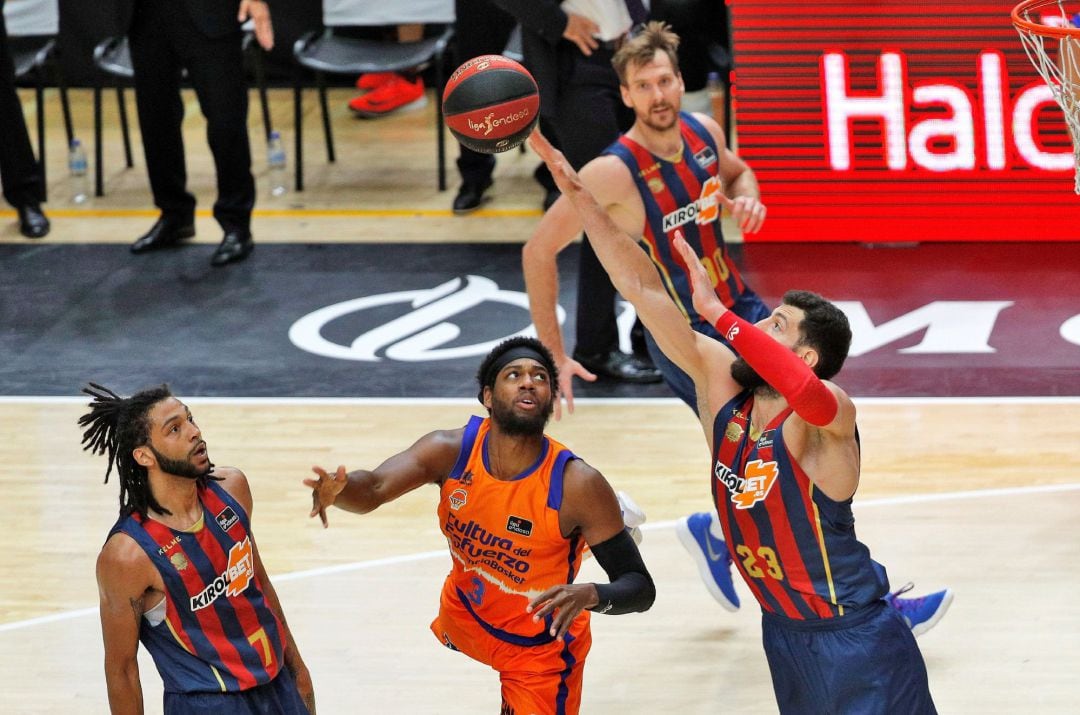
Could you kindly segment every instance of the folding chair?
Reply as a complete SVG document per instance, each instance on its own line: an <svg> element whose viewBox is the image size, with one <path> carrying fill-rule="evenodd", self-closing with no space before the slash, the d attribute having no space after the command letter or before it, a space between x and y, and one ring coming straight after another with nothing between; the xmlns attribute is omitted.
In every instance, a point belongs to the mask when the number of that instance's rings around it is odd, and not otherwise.
<svg viewBox="0 0 1080 715"><path fill-rule="evenodd" d="M303 191L302 102L303 67L313 71L318 89L328 161L332 163L336 160L327 98L325 73L355 76L366 73L422 70L433 65L435 73L435 119L438 187L441 192L446 189L445 144L441 95L445 72L445 60L453 33L454 9L452 0L419 0L384 2L369 0L323 0L323 21L325 30L306 33L294 45L294 56L298 64L294 89L295 161L295 190ZM446 24L446 28L439 36L408 43L352 38L339 34L342 27L412 24Z"/></svg>
<svg viewBox="0 0 1080 715"><path fill-rule="evenodd" d="M103 181L104 167L103 160L102 95L106 78L111 78L115 85L125 158L127 169L134 166L125 96L125 87L133 83L134 73L127 36L113 36L99 42L94 50L93 57L98 73L94 88L93 103L95 155L95 196L103 196ZM265 136L268 141L272 130L263 60L263 51L254 38L251 22L244 24L243 50L251 57L252 68L260 100Z"/></svg>
<svg viewBox="0 0 1080 715"><path fill-rule="evenodd" d="M58 0L7 0L3 8L5 22L9 37L17 39L11 44L16 80L21 82L33 76L35 86L38 150L38 158L44 191L47 186L46 175L46 141L44 103L44 91L46 82L51 72L59 91L64 124L69 147L74 136L66 83L59 67L57 39L59 28Z"/></svg>

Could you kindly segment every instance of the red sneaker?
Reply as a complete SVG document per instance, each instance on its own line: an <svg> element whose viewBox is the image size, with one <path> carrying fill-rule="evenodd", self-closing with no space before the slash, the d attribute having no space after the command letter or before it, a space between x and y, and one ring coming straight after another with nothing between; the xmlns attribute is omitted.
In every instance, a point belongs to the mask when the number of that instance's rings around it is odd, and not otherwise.
<svg viewBox="0 0 1080 715"><path fill-rule="evenodd" d="M359 76L356 82L357 89L364 91L371 91L391 81L395 78L396 74L391 72L376 72L374 73L367 73Z"/></svg>
<svg viewBox="0 0 1080 715"><path fill-rule="evenodd" d="M354 98L349 103L350 108L358 117L369 118L379 117L400 109L423 107L426 103L423 80L419 77L411 81L395 74L391 81L367 93Z"/></svg>

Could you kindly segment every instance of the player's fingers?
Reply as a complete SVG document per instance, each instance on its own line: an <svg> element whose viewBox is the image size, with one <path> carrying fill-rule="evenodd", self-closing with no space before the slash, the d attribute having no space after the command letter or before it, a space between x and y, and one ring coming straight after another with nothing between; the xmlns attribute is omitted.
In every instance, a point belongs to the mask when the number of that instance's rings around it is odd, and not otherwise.
<svg viewBox="0 0 1080 715"><path fill-rule="evenodd" d="M756 232L760 225L760 216L757 205L747 209L742 228L745 233L752 233Z"/></svg>
<svg viewBox="0 0 1080 715"><path fill-rule="evenodd" d="M553 147L538 127L532 131L528 139L528 143L533 150L544 162L548 161Z"/></svg>
<svg viewBox="0 0 1080 715"><path fill-rule="evenodd" d="M325 508L320 508L318 511L319 516L324 529L328 527L328 516L326 512Z"/></svg>

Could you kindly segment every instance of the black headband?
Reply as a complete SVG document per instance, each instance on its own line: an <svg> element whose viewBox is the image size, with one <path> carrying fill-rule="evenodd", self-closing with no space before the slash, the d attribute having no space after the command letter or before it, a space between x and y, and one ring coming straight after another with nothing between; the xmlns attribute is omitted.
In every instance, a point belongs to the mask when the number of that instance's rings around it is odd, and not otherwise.
<svg viewBox="0 0 1080 715"><path fill-rule="evenodd" d="M492 387L496 377L505 366L518 359L525 358L531 359L542 365L550 374L552 370L552 365L544 354L532 347L525 345L521 345L510 349L491 362L484 376L483 383L478 399L483 403L483 387Z"/></svg>

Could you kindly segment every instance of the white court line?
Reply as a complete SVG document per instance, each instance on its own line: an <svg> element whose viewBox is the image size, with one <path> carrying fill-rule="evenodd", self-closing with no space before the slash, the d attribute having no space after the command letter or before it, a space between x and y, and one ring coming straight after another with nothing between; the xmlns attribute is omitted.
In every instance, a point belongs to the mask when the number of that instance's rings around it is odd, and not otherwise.
<svg viewBox="0 0 1080 715"><path fill-rule="evenodd" d="M1080 490L1080 483L1033 486L938 493L869 499L858 503L856 507L888 506L941 501L1061 492ZM445 548L435 551L431 551L323 567L273 576L273 582L282 582L395 565L449 556ZM98 607L93 607L53 614L0 625L0 633L87 616L98 612ZM643 524L641 528L647 531L674 528L676 520Z"/></svg>
<svg viewBox="0 0 1080 715"><path fill-rule="evenodd" d="M438 398L340 397L207 397L191 396L180 394L181 399L192 404L235 405L342 405L375 406L416 405L431 406L446 405L455 406L480 404L472 397ZM1080 404L1080 396L984 396L980 397L852 397L856 405L917 405L966 404L978 405L1017 404L1039 405L1054 404ZM676 397L640 398L610 398L580 397L575 399L575 404L619 405L624 406L672 405L684 404ZM90 400L89 396L28 396L0 396L0 404L87 404Z"/></svg>

